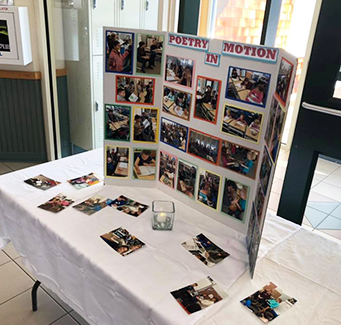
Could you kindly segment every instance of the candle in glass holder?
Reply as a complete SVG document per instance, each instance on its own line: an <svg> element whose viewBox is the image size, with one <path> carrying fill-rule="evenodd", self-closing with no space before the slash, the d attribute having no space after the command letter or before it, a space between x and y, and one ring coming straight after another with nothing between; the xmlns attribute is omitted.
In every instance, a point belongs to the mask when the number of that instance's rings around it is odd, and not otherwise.
<svg viewBox="0 0 341 325"><path fill-rule="evenodd" d="M171 201L153 201L152 208L153 213L152 220L152 228L155 230L172 230L174 220L175 210L174 203Z"/></svg>

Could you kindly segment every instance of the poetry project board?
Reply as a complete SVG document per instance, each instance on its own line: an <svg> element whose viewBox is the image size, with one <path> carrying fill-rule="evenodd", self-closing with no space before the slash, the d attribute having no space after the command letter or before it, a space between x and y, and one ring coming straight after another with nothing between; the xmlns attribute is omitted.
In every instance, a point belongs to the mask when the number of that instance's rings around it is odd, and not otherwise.
<svg viewBox="0 0 341 325"><path fill-rule="evenodd" d="M259 46L173 33L104 27L105 56L104 61L104 133L105 184L141 187L155 187L194 208L245 235L250 258L250 268L253 273L265 217L268 200L297 65L297 59L282 49Z"/></svg>

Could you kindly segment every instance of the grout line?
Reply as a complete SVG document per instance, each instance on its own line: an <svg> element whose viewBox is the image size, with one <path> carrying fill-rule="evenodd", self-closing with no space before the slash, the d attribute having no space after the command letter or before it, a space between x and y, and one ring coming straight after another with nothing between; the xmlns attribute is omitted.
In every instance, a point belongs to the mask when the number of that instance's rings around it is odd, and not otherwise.
<svg viewBox="0 0 341 325"><path fill-rule="evenodd" d="M49 325L53 325L54 324L58 321L64 317L68 315L68 313L65 314L53 321L54 322L49 323Z"/></svg>
<svg viewBox="0 0 341 325"><path fill-rule="evenodd" d="M12 298L8 299L5 301L1 303L0 302L0 306L19 296L24 293L32 289L30 288L27 289L23 291L18 294L14 295Z"/></svg>
<svg viewBox="0 0 341 325"><path fill-rule="evenodd" d="M13 261L25 274L26 272L26 275L30 277L34 282L38 281L35 279L23 268L21 266L18 262L15 261L21 257L19 257L14 260Z"/></svg>
<svg viewBox="0 0 341 325"><path fill-rule="evenodd" d="M43 286L40 286L43 291L56 303L61 307L59 308L62 308L68 315L68 311L54 298ZM71 309L70 313L72 311Z"/></svg>
<svg viewBox="0 0 341 325"><path fill-rule="evenodd" d="M12 171L16 171L13 169L8 165L4 162L2 162L4 165Z"/></svg>
<svg viewBox="0 0 341 325"><path fill-rule="evenodd" d="M68 314L77 324L81 325L82 324L78 322L71 314L72 311L73 313L73 310L68 313Z"/></svg>

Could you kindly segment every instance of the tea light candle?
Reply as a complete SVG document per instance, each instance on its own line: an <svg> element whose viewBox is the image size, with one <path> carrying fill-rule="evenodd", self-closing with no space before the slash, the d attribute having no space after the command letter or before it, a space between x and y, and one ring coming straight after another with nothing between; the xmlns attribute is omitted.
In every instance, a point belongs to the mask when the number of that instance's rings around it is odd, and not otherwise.
<svg viewBox="0 0 341 325"><path fill-rule="evenodd" d="M166 222L166 218L167 214L163 212L162 212L158 214L157 219L158 222L162 223Z"/></svg>

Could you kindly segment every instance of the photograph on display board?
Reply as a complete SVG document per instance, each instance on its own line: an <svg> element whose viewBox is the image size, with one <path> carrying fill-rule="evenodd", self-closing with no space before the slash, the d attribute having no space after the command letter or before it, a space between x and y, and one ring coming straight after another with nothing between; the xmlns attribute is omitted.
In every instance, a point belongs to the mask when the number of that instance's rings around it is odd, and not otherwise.
<svg viewBox="0 0 341 325"><path fill-rule="evenodd" d="M197 312L211 306L227 297L226 293L222 289L210 276L202 280L196 282L180 289L171 292L171 294L185 311L189 314Z"/></svg>
<svg viewBox="0 0 341 325"><path fill-rule="evenodd" d="M277 110L279 106L279 103L275 96L274 98L273 96L270 108L268 122L267 127L264 138L269 149L270 145L270 142L272 134L273 128L275 121Z"/></svg>
<svg viewBox="0 0 341 325"><path fill-rule="evenodd" d="M253 105L264 107L266 106L266 104L270 82L271 75L267 73L252 70L248 69L243 69L236 67L229 67L229 71L225 96L226 98L243 102Z"/></svg>
<svg viewBox="0 0 341 325"><path fill-rule="evenodd" d="M252 208L250 217L247 231L247 235L246 239L247 243L247 248L250 255L251 242L253 233L254 225L257 219L257 216L255 208L254 201L252 204Z"/></svg>
<svg viewBox="0 0 341 325"><path fill-rule="evenodd" d="M10 47L9 34L7 23L7 21L5 20L0 20L0 52L9 52L11 51Z"/></svg>
<svg viewBox="0 0 341 325"><path fill-rule="evenodd" d="M198 168L197 166L186 161L179 159L178 170L177 187L176 187L178 191L188 196L189 198L194 199L195 195L195 191L196 183Z"/></svg>
<svg viewBox="0 0 341 325"><path fill-rule="evenodd" d="M116 101L124 103L142 103L148 105L154 105L154 99L155 79L151 78L131 77L120 76L116 76Z"/></svg>
<svg viewBox="0 0 341 325"><path fill-rule="evenodd" d="M138 217L140 215L146 210L150 207L149 206L138 202L129 198L125 197L127 196L120 195L119 197L112 201L109 205L111 207L121 212L125 213L134 217Z"/></svg>
<svg viewBox="0 0 341 325"><path fill-rule="evenodd" d="M45 176L40 174L40 175L34 177L23 181L26 183L38 189L45 190L47 190L51 188L61 184L60 182L53 180Z"/></svg>
<svg viewBox="0 0 341 325"><path fill-rule="evenodd" d="M107 104L105 106L105 139L107 140L126 141L130 141L130 132L131 110L130 106Z"/></svg>
<svg viewBox="0 0 341 325"><path fill-rule="evenodd" d="M106 176L113 178L129 178L129 148L127 147L110 146L106 146Z"/></svg>
<svg viewBox="0 0 341 325"><path fill-rule="evenodd" d="M206 161L210 163L217 164L218 160L218 156L220 144L220 139L204 133L197 131L191 128L188 141L188 148L187 152L191 155L195 156Z"/></svg>
<svg viewBox="0 0 341 325"><path fill-rule="evenodd" d="M188 121L190 118L191 103L192 95L189 93L179 90L166 86L164 86L163 91L163 111L177 117Z"/></svg>
<svg viewBox="0 0 341 325"><path fill-rule="evenodd" d="M62 193L61 193L56 196L48 201L38 206L39 208L52 212L56 213L61 211L70 206L75 202L73 198L71 198L66 195Z"/></svg>
<svg viewBox="0 0 341 325"><path fill-rule="evenodd" d="M166 58L165 81L180 85L185 87L192 88L194 81L194 74L195 64L194 60L167 55Z"/></svg>
<svg viewBox="0 0 341 325"><path fill-rule="evenodd" d="M199 75L197 79L196 92L195 104L194 113L194 117L198 118L211 123L216 124L217 120L219 103L221 87L221 81L214 79L200 76Z"/></svg>
<svg viewBox="0 0 341 325"><path fill-rule="evenodd" d="M133 177L134 179L145 180L155 180L156 176L156 161L157 151L154 149L134 148L133 156L134 158L133 173Z"/></svg>
<svg viewBox="0 0 341 325"><path fill-rule="evenodd" d="M289 92L289 88L294 65L284 58L282 58L280 66L279 71L276 87L276 92L278 95L281 101L284 106L287 104L287 99Z"/></svg>
<svg viewBox="0 0 341 325"><path fill-rule="evenodd" d="M263 222L264 217L265 219L265 214L263 219L263 210L265 201L265 196L263 192L262 187L260 182L258 182L257 187L256 195L254 205L255 203L255 208L257 215L258 224L261 226L262 226Z"/></svg>
<svg viewBox="0 0 341 325"><path fill-rule="evenodd" d="M133 60L134 38L134 34L125 32L106 30L106 72L109 72L125 74L133 74Z"/></svg>
<svg viewBox="0 0 341 325"><path fill-rule="evenodd" d="M219 166L253 179L255 179L258 162L259 152L255 150L245 147L229 141L222 140L221 145L221 152L219 162Z"/></svg>
<svg viewBox="0 0 341 325"><path fill-rule="evenodd" d="M182 243L182 246L193 255L202 262L209 267L212 267L223 260L230 255L230 254L223 250L215 244L204 235L201 233L195 237L188 240Z"/></svg>
<svg viewBox="0 0 341 325"><path fill-rule="evenodd" d="M218 201L220 188L221 176L207 170L200 168L199 173L199 179L197 195L197 201L215 210L217 210L218 205Z"/></svg>
<svg viewBox="0 0 341 325"><path fill-rule="evenodd" d="M112 200L106 198L100 195L94 195L94 196L87 199L83 202L72 207L75 208L75 209L88 215L91 215L105 208L110 204L111 204Z"/></svg>
<svg viewBox="0 0 341 325"><path fill-rule="evenodd" d="M271 174L273 164L272 163L270 156L266 147L264 147L262 163L261 164L259 175L260 179L259 180L261 184L265 196L266 196L268 188L270 176Z"/></svg>
<svg viewBox="0 0 341 325"><path fill-rule="evenodd" d="M160 141L175 148L185 152L186 150L187 143L188 129L187 127L176 122L169 120L165 118L161 118L161 126Z"/></svg>
<svg viewBox="0 0 341 325"><path fill-rule="evenodd" d="M158 127L158 118L159 110L156 108L133 108L133 138L134 142L153 143L157 143Z"/></svg>
<svg viewBox="0 0 341 325"><path fill-rule="evenodd" d="M263 119L263 115L257 112L228 105L225 105L223 118L222 125L222 132L230 135L245 139L252 142L258 143L260 139L262 125Z"/></svg>
<svg viewBox="0 0 341 325"><path fill-rule="evenodd" d="M249 256L249 266L251 277L252 280L254 273L257 260L258 253L261 239L261 233L260 228L257 222L255 222L253 228L251 241L249 251L248 250Z"/></svg>
<svg viewBox="0 0 341 325"><path fill-rule="evenodd" d="M273 130L272 135L270 142L270 146L269 149L270 155L274 163L276 160L276 158L279 151L280 141L282 135L282 131L284 126L285 118L285 111L281 108L280 104L278 107L276 116Z"/></svg>
<svg viewBox="0 0 341 325"><path fill-rule="evenodd" d="M249 187L239 182L237 182L227 178L225 178L224 188L223 193L223 199L221 208L221 212L233 218L242 222L246 221L245 220L245 216L248 202Z"/></svg>
<svg viewBox="0 0 341 325"><path fill-rule="evenodd" d="M160 35L144 34L137 34L136 48L136 56L137 60L136 69L136 74L143 73L151 75L158 75L158 76L162 74L163 58L163 48L164 36Z"/></svg>
<svg viewBox="0 0 341 325"><path fill-rule="evenodd" d="M80 177L69 180L67 182L74 186L77 189L82 189L99 183L100 180L99 179L94 173L91 173Z"/></svg>
<svg viewBox="0 0 341 325"><path fill-rule="evenodd" d="M292 307L297 301L296 299L291 297L287 295L273 283L271 282L265 286L248 297L242 300L241 303L260 319L264 323L268 323L276 318L284 312Z"/></svg>
<svg viewBox="0 0 341 325"><path fill-rule="evenodd" d="M170 188L174 189L175 185L176 174L177 164L177 157L165 152L166 151L160 151L160 156L159 177L159 181L165 185L170 187Z"/></svg>

